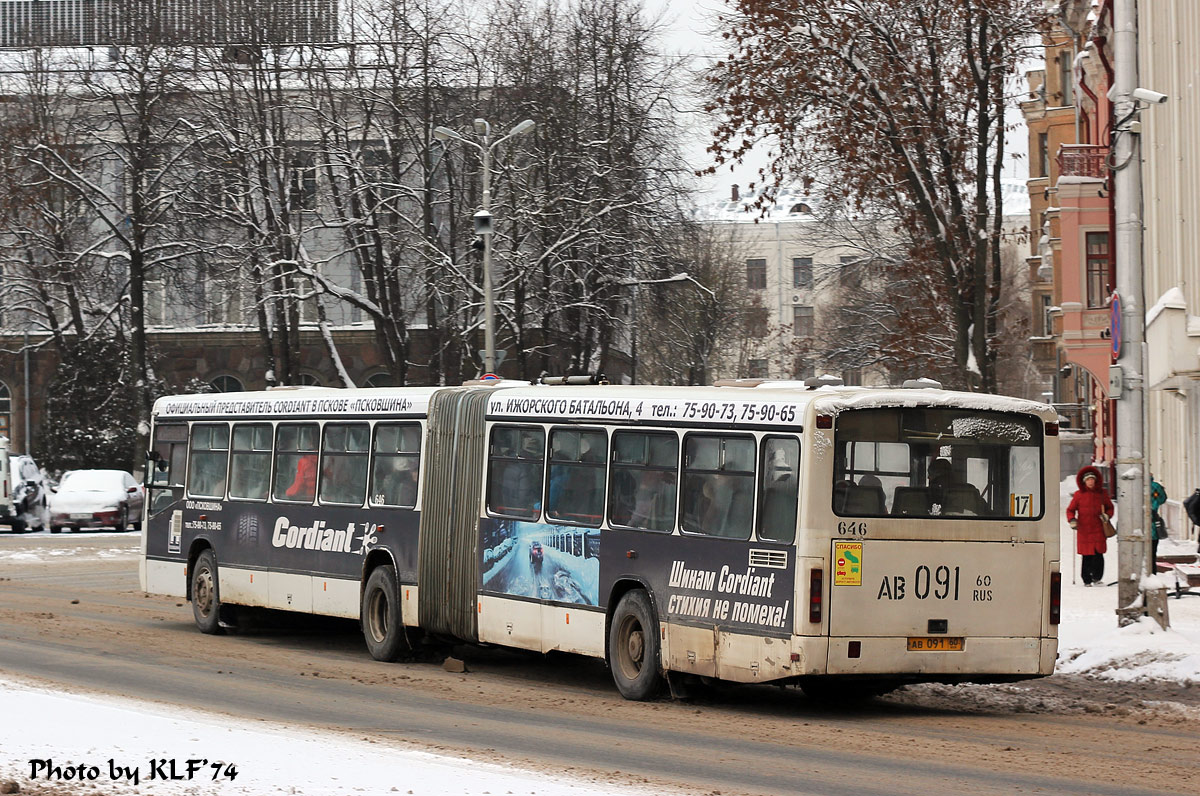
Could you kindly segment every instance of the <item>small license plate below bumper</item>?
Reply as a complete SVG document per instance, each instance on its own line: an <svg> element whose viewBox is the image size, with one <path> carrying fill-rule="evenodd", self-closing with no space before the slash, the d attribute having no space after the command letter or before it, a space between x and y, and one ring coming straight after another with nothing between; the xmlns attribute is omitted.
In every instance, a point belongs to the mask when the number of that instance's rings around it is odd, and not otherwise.
<svg viewBox="0 0 1200 796"><path fill-rule="evenodd" d="M961 637L909 637L907 641L907 651L963 651L965 639Z"/></svg>

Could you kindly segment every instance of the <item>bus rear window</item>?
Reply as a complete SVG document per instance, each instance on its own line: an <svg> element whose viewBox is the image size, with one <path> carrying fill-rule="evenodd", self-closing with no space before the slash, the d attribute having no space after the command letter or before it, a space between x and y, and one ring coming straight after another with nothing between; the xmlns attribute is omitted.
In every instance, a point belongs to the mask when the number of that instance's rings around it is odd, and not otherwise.
<svg viewBox="0 0 1200 796"><path fill-rule="evenodd" d="M1008 413L936 408L892 408L847 411L838 416L835 433L835 454L832 509L839 516L940 518L1038 519L1043 514L1042 461L1043 438L1039 418Z"/></svg>

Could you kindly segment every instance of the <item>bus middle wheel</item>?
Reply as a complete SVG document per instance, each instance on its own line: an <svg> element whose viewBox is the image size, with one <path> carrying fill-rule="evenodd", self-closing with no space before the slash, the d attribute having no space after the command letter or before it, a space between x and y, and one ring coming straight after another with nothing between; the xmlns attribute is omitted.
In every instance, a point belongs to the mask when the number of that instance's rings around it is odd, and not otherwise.
<svg viewBox="0 0 1200 796"><path fill-rule="evenodd" d="M657 622L648 594L639 588L627 593L621 598L613 615L609 632L608 663L618 690L625 699L640 701L651 699L660 692L663 682L660 666L660 642Z"/></svg>
<svg viewBox="0 0 1200 796"><path fill-rule="evenodd" d="M387 662L396 661L407 648L407 642L402 625L395 571L391 565L384 565L376 568L369 577L363 591L360 615L361 626L368 650L375 660Z"/></svg>

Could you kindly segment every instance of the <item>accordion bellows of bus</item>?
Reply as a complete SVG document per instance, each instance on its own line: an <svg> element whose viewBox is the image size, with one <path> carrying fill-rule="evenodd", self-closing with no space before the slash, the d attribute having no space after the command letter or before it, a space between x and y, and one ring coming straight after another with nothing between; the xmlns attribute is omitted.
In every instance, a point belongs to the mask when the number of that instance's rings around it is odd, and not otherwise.
<svg viewBox="0 0 1200 796"><path fill-rule="evenodd" d="M785 383L708 387L548 385L498 381L459 387L340 390L311 388L165 397L155 403L140 578L145 591L188 598L200 630L216 634L236 622L236 606L254 606L359 619L369 653L378 660L399 660L422 632L473 642L605 658L624 697L650 699L668 683L678 693L690 677L797 684L812 692L877 693L910 682L1000 682L1047 675L1054 669L1059 613L1057 414L1050 406L1025 400L931 389L872 389Z"/></svg>

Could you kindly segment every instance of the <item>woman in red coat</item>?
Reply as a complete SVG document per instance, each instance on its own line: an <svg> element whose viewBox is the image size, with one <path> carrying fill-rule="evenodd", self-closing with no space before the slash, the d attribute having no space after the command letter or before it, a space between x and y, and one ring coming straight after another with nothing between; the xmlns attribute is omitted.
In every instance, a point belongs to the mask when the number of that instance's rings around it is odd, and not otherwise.
<svg viewBox="0 0 1200 796"><path fill-rule="evenodd" d="M1096 467L1089 465L1082 468L1076 475L1076 481L1079 488L1074 494L1066 510L1066 516L1071 527L1077 531L1077 551L1082 557L1082 577L1085 587L1102 581L1104 569L1103 555L1107 550L1106 538L1100 518L1101 512L1111 518L1114 506L1101 484L1100 473Z"/></svg>

